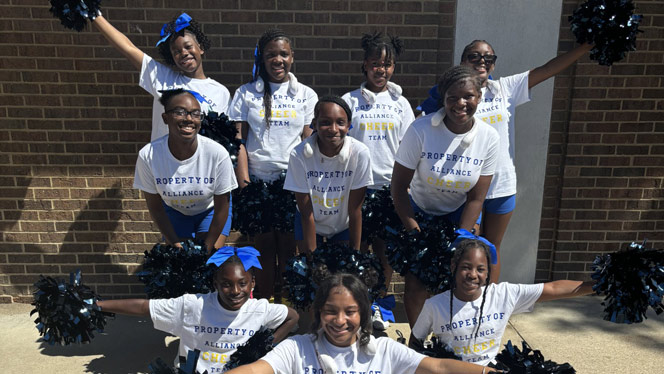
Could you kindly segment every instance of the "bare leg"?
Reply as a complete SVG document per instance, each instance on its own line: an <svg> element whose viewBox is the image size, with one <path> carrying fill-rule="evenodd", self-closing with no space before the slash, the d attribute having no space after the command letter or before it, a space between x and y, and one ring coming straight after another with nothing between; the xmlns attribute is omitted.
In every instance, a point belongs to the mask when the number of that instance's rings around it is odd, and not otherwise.
<svg viewBox="0 0 664 374"><path fill-rule="evenodd" d="M260 260L263 269L256 271L256 288L254 294L254 298L264 298L268 299L274 295L274 280L276 265L276 260L277 242L275 232L269 231L271 232L259 234L254 237L254 247L261 253Z"/></svg>
<svg viewBox="0 0 664 374"><path fill-rule="evenodd" d="M386 249L386 245L384 240L376 238L373 242L372 246L372 250L376 255L380 262L383 267L383 271L385 278L385 283L386 289L389 289L393 272L393 270L389 264L388 260L385 253Z"/></svg>
<svg viewBox="0 0 664 374"><path fill-rule="evenodd" d="M429 295L425 287L415 276L408 272L405 277L404 304L406 311L406 313L410 327L412 328L417 320L425 301Z"/></svg>
<svg viewBox="0 0 664 374"><path fill-rule="evenodd" d="M498 283L500 274L500 246L504 235L507 228L513 212L510 212L505 214L497 214L485 213L483 220L483 229L485 238L495 245L497 256L497 262L495 265L491 265L491 283Z"/></svg>

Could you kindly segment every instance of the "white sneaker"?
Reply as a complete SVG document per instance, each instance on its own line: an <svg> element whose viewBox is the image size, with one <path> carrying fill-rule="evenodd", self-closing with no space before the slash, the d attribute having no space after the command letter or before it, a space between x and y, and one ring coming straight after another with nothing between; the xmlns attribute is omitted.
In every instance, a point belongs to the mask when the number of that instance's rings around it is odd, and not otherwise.
<svg viewBox="0 0 664 374"><path fill-rule="evenodd" d="M382 315L381 311L380 313L380 308L376 305L372 305L373 312L372 315L372 324L374 329L377 330L382 331L386 330L389 325L388 321L383 320Z"/></svg>

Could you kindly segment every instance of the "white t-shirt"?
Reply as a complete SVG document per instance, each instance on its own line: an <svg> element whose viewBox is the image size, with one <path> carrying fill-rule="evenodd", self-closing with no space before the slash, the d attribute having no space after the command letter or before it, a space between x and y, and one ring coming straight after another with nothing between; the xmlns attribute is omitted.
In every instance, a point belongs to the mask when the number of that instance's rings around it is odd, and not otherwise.
<svg viewBox="0 0 664 374"><path fill-rule="evenodd" d="M485 365L492 361L501 349L501 339L509 319L512 314L528 312L532 311L533 306L542 294L543 284L512 284L505 282L490 285L486 298L477 338L474 338L480 316L480 308L482 301L482 297L470 302L461 301L454 296L453 305L453 317L450 325L450 292L448 291L436 295L426 300L421 312L412 330L413 336L421 340L425 338L432 332L443 342L453 348L456 354L462 357L464 361Z"/></svg>
<svg viewBox="0 0 664 374"><path fill-rule="evenodd" d="M238 347L244 344L257 332L264 328L276 329L285 321L288 311L286 306L279 304L270 304L266 299L250 299L237 311L226 310L219 303L216 292L207 294L186 294L177 298L169 299L157 299L149 301L150 314L155 328L175 335L180 338L178 354L186 358L189 350L199 349L201 353L198 362L197 371L202 372L206 370L210 374L222 372L225 364ZM178 366L179 361L177 356L174 363Z"/></svg>
<svg viewBox="0 0 664 374"><path fill-rule="evenodd" d="M514 164L514 155L515 129L514 120L515 110L517 106L530 101L530 93L528 87L529 70L523 73L487 81L487 87L482 87L482 99L476 111L475 116L496 129L500 137L497 163L493 178L486 199L515 195L516 191L516 174Z"/></svg>
<svg viewBox="0 0 664 374"><path fill-rule="evenodd" d="M355 344L348 347L338 347L331 344L324 339L320 342L321 350L326 350L325 354L333 357L338 369L336 374L413 374L425 356L387 337L380 337L375 340L376 348L376 354L372 356L367 354ZM283 341L261 359L267 362L273 369L275 374L324 374L324 370L320 365L313 341L315 335L296 335Z"/></svg>
<svg viewBox="0 0 664 374"><path fill-rule="evenodd" d="M369 92L366 88L361 88L347 93L342 97L348 104L352 111L352 129L347 134L361 141L368 147L370 152L374 183L370 188L378 189L391 183L395 155L400 142L409 126L414 120L414 115L408 100L396 91L388 90L378 93Z"/></svg>
<svg viewBox="0 0 664 374"><path fill-rule="evenodd" d="M271 114L271 122L269 128L265 124L265 113L263 105L263 80L245 84L236 90L230 109L229 116L231 120L248 122L249 130L245 145L247 149L250 175L266 181L276 180L287 167L289 154L296 145L300 143L304 126L309 126L313 118L314 107L318 99L317 94L310 88L298 82L294 75L290 74L289 82L282 83L269 83L272 91Z"/></svg>
<svg viewBox="0 0 664 374"><path fill-rule="evenodd" d="M200 102L201 110L206 113L212 111L219 113L226 113L231 100L230 93L226 87L220 83L210 78L202 79L190 78L153 59L144 53L140 76L139 85L154 97L153 108L151 142L163 136L168 134L168 128L161 116L164 112L164 108L159 101L161 95L160 90L167 90L179 88L195 91L201 95L205 102Z"/></svg>
<svg viewBox="0 0 664 374"><path fill-rule="evenodd" d="M140 150L136 165L134 182L133 187L152 194L159 194L164 202L172 208L186 215L196 215L214 206L214 196L224 194L236 188L237 184L231 160L227 151L219 144L201 135L197 135L198 146L193 156L185 160L178 160L172 154L168 146L168 135L146 145Z"/></svg>
<svg viewBox="0 0 664 374"><path fill-rule="evenodd" d="M417 206L427 213L435 215L443 215L456 211L466 200L466 194L475 186L480 176L493 175L496 162L499 138L495 130L476 118L472 129L464 134L454 134L443 124L444 108L437 112L419 118L412 123L402 140L396 156L396 162L409 169L415 170L410 187L410 193ZM474 138L467 148L463 148L462 141L467 140Z"/></svg>
<svg viewBox="0 0 664 374"><path fill-rule="evenodd" d="M287 175L284 184L284 190L310 194L317 234L330 237L348 228L349 222L348 203L350 191L371 185L373 182L368 148L356 139L346 136L341 152L333 157L328 157L322 154L318 147L316 135L312 135L300 144L291 152ZM307 153L306 148L314 152Z"/></svg>

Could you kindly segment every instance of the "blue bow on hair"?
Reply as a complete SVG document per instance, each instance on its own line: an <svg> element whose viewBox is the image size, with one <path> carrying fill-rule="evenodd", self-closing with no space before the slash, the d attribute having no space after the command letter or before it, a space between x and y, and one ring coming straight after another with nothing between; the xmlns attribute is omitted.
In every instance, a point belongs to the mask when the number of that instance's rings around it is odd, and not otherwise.
<svg viewBox="0 0 664 374"><path fill-rule="evenodd" d="M195 91L191 90L185 90L188 92L197 99L198 102L199 100L199 103L206 103L207 101L201 94Z"/></svg>
<svg viewBox="0 0 664 374"><path fill-rule="evenodd" d="M258 259L260 252L254 248L249 246L245 247L236 247L226 246L217 250L208 260L206 264L213 264L219 267L231 257L236 254L240 259L244 267L245 271L249 271L253 266L259 269L263 269Z"/></svg>
<svg viewBox="0 0 664 374"><path fill-rule="evenodd" d="M477 236L468 231L464 229L458 229L454 232L459 235L455 240L450 246L451 248L455 248L462 240L467 239L478 240L482 242L487 245L490 250L491 254L491 263L495 265L497 262L497 254L496 247L489 241L485 237Z"/></svg>
<svg viewBox="0 0 664 374"><path fill-rule="evenodd" d="M192 20L192 17L185 13L183 13L175 20L174 31L176 33L180 31L190 25L190 21ZM161 39L157 42L156 46L158 46L165 41L171 36L171 32L168 32L168 27L170 23L166 23L162 28L160 33Z"/></svg>
<svg viewBox="0 0 664 374"><path fill-rule="evenodd" d="M257 42L254 52L254 64L252 70L252 82L256 81L258 79L260 62L261 62L259 56L259 47Z"/></svg>

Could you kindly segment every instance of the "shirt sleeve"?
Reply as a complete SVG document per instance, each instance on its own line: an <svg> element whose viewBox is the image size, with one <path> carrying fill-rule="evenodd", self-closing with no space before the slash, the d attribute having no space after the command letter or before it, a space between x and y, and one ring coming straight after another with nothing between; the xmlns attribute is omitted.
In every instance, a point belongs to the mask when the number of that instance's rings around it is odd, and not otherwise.
<svg viewBox="0 0 664 374"><path fill-rule="evenodd" d="M270 329L275 329L279 327L285 320L287 316L288 312L288 307L282 304L268 304L267 310L265 316L262 326L266 327Z"/></svg>
<svg viewBox="0 0 664 374"><path fill-rule="evenodd" d="M294 368L295 359L295 355L299 353L297 342L292 338L288 338L281 342L269 352L261 359L267 362L272 367L274 374L284 374L299 373L302 371Z"/></svg>
<svg viewBox="0 0 664 374"><path fill-rule="evenodd" d="M413 328L412 329L412 333L415 338L422 340L426 338L432 331L433 318L432 309L431 299L426 300Z"/></svg>
<svg viewBox="0 0 664 374"><path fill-rule="evenodd" d="M533 306L540 297L543 290L543 283L537 284L509 284L508 290L508 294L514 305L513 314L519 313L530 312L533 310Z"/></svg>
<svg viewBox="0 0 664 374"><path fill-rule="evenodd" d="M135 175L134 180L133 187L148 193L155 194L158 192L154 181L155 179L149 164L148 163L146 155L149 149L143 148L139 153L136 164L135 171ZM151 145L147 145L146 147L151 147Z"/></svg>
<svg viewBox="0 0 664 374"><path fill-rule="evenodd" d="M314 109L316 104L318 100L318 96L314 90L308 87L307 88L307 101L306 112L304 113L305 117L304 126L307 127L310 125L314 117Z"/></svg>
<svg viewBox="0 0 664 374"><path fill-rule="evenodd" d="M186 294L177 298L167 299L155 299L149 300L150 315L154 325L154 328L163 331L179 336L181 335L182 326L182 322L184 318L184 298Z"/></svg>
<svg viewBox="0 0 664 374"><path fill-rule="evenodd" d="M515 107L531 100L530 91L528 87L529 83L529 76L530 70L522 73L498 79L502 87L503 93L508 96L508 100L511 100Z"/></svg>
<svg viewBox="0 0 664 374"><path fill-rule="evenodd" d="M411 124L415 119L414 114L410 105L407 99L403 98L404 103L403 107L402 120L399 136L399 141L401 141Z"/></svg>
<svg viewBox="0 0 664 374"><path fill-rule="evenodd" d="M482 166L481 176L493 175L494 174L498 157L498 145L499 137L497 133L493 128L489 128L488 135L487 133L488 138L486 144L486 155L484 159L484 163Z"/></svg>
<svg viewBox="0 0 664 374"><path fill-rule="evenodd" d="M354 173L353 181L351 186L351 190L353 190L368 186L373 184L373 175L370 162L370 157L368 149L363 146L357 154L358 160L356 169Z"/></svg>
<svg viewBox="0 0 664 374"><path fill-rule="evenodd" d="M399 373L408 374L413 374L422 361L426 356L419 353L408 347L389 338L384 338L389 340L387 350L387 356L392 362L392 367L399 369Z"/></svg>
<svg viewBox="0 0 664 374"><path fill-rule="evenodd" d="M305 157L302 155L298 155L296 150L292 150L290 157L283 189L295 192L304 193L310 193L309 187L306 181L306 171L303 163L300 157Z"/></svg>
<svg viewBox="0 0 664 374"><path fill-rule="evenodd" d="M409 126L400 144L394 160L403 166L412 170L416 169L421 158L422 146L423 143L419 133L416 131L416 127L412 126Z"/></svg>
<svg viewBox="0 0 664 374"><path fill-rule="evenodd" d="M163 80L169 81L173 79L167 75L171 74L175 74L171 69L155 60L144 52L142 62L141 71L139 79L139 86L141 87L155 97L160 97L161 95L158 91L159 87L158 82L161 76Z"/></svg>
<svg viewBox="0 0 664 374"><path fill-rule="evenodd" d="M221 161L216 165L215 188L214 195L221 195L231 191L238 186L235 175L233 167L232 162L229 155L225 154Z"/></svg>
<svg viewBox="0 0 664 374"><path fill-rule="evenodd" d="M245 95L246 93L245 86L241 86L241 87L237 89L231 101L229 108L229 118L234 121L247 121L248 115L248 107L246 104Z"/></svg>

